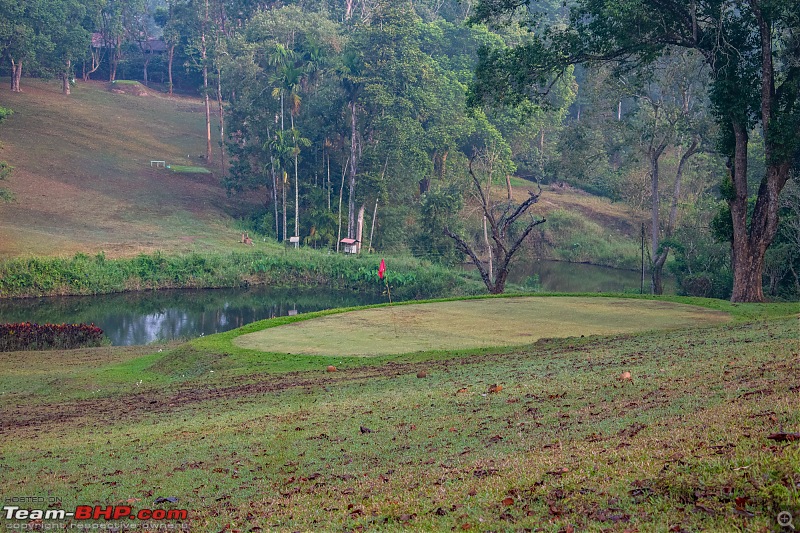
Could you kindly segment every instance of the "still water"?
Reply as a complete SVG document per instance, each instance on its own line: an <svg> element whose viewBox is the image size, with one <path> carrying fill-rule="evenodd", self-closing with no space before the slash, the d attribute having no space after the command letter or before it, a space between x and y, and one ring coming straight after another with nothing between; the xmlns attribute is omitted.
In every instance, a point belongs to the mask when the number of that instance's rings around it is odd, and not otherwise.
<svg viewBox="0 0 800 533"><path fill-rule="evenodd" d="M542 291L551 292L638 292L641 284L641 272L586 264L541 260L535 260L527 261L521 260L513 264L509 277L509 282L527 285L532 283L531 276L538 276ZM671 287L670 280L665 280L665 292L670 292ZM649 277L646 277L644 283L645 290L649 290ZM645 276L651 275L646 271Z"/></svg>
<svg viewBox="0 0 800 533"><path fill-rule="evenodd" d="M185 339L227 331L261 319L333 308L354 306L385 302L386 298L377 287L374 293L358 293L350 291L331 291L324 289L278 289L262 287L236 289L196 290L174 290L79 297L57 297L16 300L0 300L0 322L75 323L93 323L102 329L113 345L138 345L167 340ZM570 292L633 292L639 289L640 273L588 265L546 261L520 262L513 267L509 281L545 291ZM538 276L539 285L532 285L534 275Z"/></svg>
<svg viewBox="0 0 800 533"><path fill-rule="evenodd" d="M351 291L338 292L323 290L273 289L262 287L251 288L204 290L173 290L91 296L55 297L18 300L0 300L0 322L77 323L93 323L102 329L113 345L138 345L167 340L185 339L227 331L258 320L326 309L379 303L385 299L376 288L375 294L356 293Z"/></svg>

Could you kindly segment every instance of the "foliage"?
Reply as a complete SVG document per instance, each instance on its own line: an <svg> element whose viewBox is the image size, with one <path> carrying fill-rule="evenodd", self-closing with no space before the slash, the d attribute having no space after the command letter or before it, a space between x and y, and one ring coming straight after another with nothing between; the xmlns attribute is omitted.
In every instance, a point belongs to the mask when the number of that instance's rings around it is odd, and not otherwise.
<svg viewBox="0 0 800 533"><path fill-rule="evenodd" d="M31 350L47 350L95 347L102 345L103 341L103 331L92 324L34 324L27 322L12 324L0 324L0 352Z"/></svg>
<svg viewBox="0 0 800 533"><path fill-rule="evenodd" d="M457 231L460 225L459 220L459 214L463 206L463 193L460 186L456 183L451 183L447 185L436 185L422 196L420 202L420 214L424 222L421 226L414 242L412 250L417 257L425 257L444 264L454 264L460 260L462 256L458 253L452 240L443 233L444 227L450 227Z"/></svg>
<svg viewBox="0 0 800 533"><path fill-rule="evenodd" d="M732 298L737 301L761 301L763 297L761 279L766 250L777 234L778 197L800 152L800 140L796 134L800 118L800 108L797 104L800 75L796 60L800 44L796 37L800 22L795 3L789 0L780 0L765 6L755 0L743 3L724 0L705 0L688 4L671 3L654 6L635 0L616 2L581 0L570 6L569 24L539 24L535 13L522 14L523 20L532 31L529 39L510 49L481 49L472 102L496 101L515 104L529 100L540 101L564 75L568 67L577 64L615 64L615 74L638 73L677 47L698 52L710 68L711 76L708 94L720 133L718 147L728 159L731 181L735 194L729 198L733 230L733 258L734 286ZM749 226L747 221L748 173L746 157L749 133L757 123L764 132L766 166ZM472 21L493 22L530 4L527 0L487 1L481 2Z"/></svg>
<svg viewBox="0 0 800 533"><path fill-rule="evenodd" d="M264 284L278 287L319 285L340 289L366 290L376 284L378 259L373 256L354 257L304 250L297 253L276 255L257 251L223 254L166 256L160 253L139 255L133 258L109 260L102 253L92 257L80 253L70 259L46 258L14 259L0 262L0 297L24 297L66 294L93 294L152 289L234 287L250 284ZM475 292L475 286L459 272L418 260L398 258L392 261L392 268L388 275L394 293L405 299L440 296L460 291Z"/></svg>
<svg viewBox="0 0 800 533"><path fill-rule="evenodd" d="M730 259L730 243L720 239L714 229L715 221L730 221L729 217L714 215L715 208L724 210L723 204L706 199L688 213L682 225L675 233L668 243L675 252L675 260L668 268L675 275L679 294L712 298L730 298L733 280Z"/></svg>

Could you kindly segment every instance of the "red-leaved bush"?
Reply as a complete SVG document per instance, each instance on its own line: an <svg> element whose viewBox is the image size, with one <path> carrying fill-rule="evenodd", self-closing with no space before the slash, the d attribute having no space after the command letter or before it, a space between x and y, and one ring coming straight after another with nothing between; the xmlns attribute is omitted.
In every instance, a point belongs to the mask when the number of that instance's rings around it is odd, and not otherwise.
<svg viewBox="0 0 800 533"><path fill-rule="evenodd" d="M0 351L42 350L53 349L66 349L101 346L103 339L103 330L92 324L38 324L26 322L14 324L0 324Z"/></svg>

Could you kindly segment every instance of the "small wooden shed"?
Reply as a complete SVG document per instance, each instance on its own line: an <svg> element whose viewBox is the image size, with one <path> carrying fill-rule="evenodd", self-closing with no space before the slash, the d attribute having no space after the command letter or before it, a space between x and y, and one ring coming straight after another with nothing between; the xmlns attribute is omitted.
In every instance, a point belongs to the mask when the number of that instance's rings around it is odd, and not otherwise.
<svg viewBox="0 0 800 533"><path fill-rule="evenodd" d="M339 242L343 245L343 249L345 253L357 254L359 252L358 247L359 249L359 243L356 239L348 238L344 238Z"/></svg>

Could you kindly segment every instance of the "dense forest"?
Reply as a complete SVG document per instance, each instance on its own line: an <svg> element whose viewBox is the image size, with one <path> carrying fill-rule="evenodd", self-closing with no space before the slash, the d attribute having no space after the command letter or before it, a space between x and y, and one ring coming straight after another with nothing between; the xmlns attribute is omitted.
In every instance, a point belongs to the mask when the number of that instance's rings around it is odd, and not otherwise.
<svg viewBox="0 0 800 533"><path fill-rule="evenodd" d="M206 164L218 169L230 194L248 194L263 199L263 209L252 214L251 229L281 241L298 237L303 245L337 249L342 238L354 239L367 248L407 252L446 263L461 261L467 248L496 257L541 222L525 213L525 200L513 197L512 176L534 190L546 184L563 184L627 204L643 213L653 293L661 293L664 270L676 276L681 293L756 302L764 297L795 298L800 294L800 188L794 175L800 165L798 92L800 85L800 17L790 2L772 2L770 12L759 10L759 2L698 2L653 16L642 2L621 2L619 9L600 13L596 2L429 0L395 2L384 0L285 1L213 0L0 0L0 73L10 77L12 91L24 91L25 76L60 78L65 95L78 80L113 82L136 80L167 93L198 95L204 99L207 129ZM644 28L639 36L626 35L625 17ZM508 225L487 232L496 212ZM661 14L676 19L665 29L658 26ZM727 47L707 44L716 37L727 39ZM479 198L490 202L481 213Z"/></svg>

